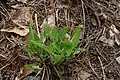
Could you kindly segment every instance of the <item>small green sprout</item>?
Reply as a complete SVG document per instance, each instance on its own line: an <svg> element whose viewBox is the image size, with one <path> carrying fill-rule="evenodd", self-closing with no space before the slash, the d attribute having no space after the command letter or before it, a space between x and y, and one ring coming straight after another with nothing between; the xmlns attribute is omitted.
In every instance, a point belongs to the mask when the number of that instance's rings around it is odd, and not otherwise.
<svg viewBox="0 0 120 80"><path fill-rule="evenodd" d="M39 33L41 34L39 35L33 30L32 25L32 21L30 21L29 30L29 32L27 42L26 51L27 51L33 55L35 54L39 55L41 60L44 62L46 60L46 56L45 58L46 54L50 59L53 64L55 64L55 65L60 63L66 59L72 58L74 55L76 51L77 50L81 50L82 52L82 49L81 48L77 48L77 46L79 42L80 33L80 29L81 28L77 27L72 34L70 39L66 40L68 39L65 39L65 35L67 34L68 29L69 28L65 27L58 29L57 27L51 28L50 27L47 23L46 25L45 23L43 32ZM41 37L38 37L39 36Z"/></svg>

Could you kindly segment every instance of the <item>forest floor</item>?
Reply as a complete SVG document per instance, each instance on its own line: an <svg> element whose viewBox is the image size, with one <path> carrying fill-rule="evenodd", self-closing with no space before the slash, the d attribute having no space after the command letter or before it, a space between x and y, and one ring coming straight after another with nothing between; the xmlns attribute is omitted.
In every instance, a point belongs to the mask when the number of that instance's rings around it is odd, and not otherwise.
<svg viewBox="0 0 120 80"><path fill-rule="evenodd" d="M1 0L0 5L0 80L20 80L24 79L29 80L28 77L32 76L32 78L34 74L30 74L29 71L27 71L23 72L22 68L24 64L32 62L36 62L37 58L33 56L31 56L26 52L24 50L26 39L28 32L28 28L27 28L29 20L32 18L34 20L34 24L32 25L35 25L35 14L37 14L38 24L38 26L41 26L43 22L44 24L45 19L48 19L47 22L52 22L59 27L64 26L69 26L70 30L73 30L75 26L82 26L81 31L80 43L79 43L78 47L82 47L85 48L85 52L80 52L76 54L74 58L63 62L64 68L65 66L64 72L61 76L63 80L120 80L120 1L118 0L28 0L30 1L24 0L20 0L16 1L12 0L7 1ZM38 75L35 80L40 80ZM58 79L53 79L56 80Z"/></svg>

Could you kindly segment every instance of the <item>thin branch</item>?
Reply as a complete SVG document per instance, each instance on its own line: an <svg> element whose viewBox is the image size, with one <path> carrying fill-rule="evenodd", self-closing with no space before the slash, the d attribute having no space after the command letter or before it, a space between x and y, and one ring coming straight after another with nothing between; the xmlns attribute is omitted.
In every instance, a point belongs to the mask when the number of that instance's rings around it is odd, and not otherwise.
<svg viewBox="0 0 120 80"><path fill-rule="evenodd" d="M31 80L33 80L40 74L43 69L43 66L39 71Z"/></svg>
<svg viewBox="0 0 120 80"><path fill-rule="evenodd" d="M7 57L1 54L0 55L0 56L6 59L7 59Z"/></svg>
<svg viewBox="0 0 120 80"><path fill-rule="evenodd" d="M106 68L114 62L114 60L113 60L105 66L104 65L104 70Z"/></svg>
<svg viewBox="0 0 120 80"><path fill-rule="evenodd" d="M44 66L43 74L41 80L43 80L45 75L45 72L46 66Z"/></svg>
<svg viewBox="0 0 120 80"><path fill-rule="evenodd" d="M7 64L1 68L0 67L0 72L2 70L11 64L10 62L9 64Z"/></svg>
<svg viewBox="0 0 120 80"><path fill-rule="evenodd" d="M88 61L89 65L96 77L100 80L101 80L99 76L95 71L92 66L90 61Z"/></svg>
<svg viewBox="0 0 120 80"><path fill-rule="evenodd" d="M103 65L101 60L99 56L98 57L98 58L100 62L103 74L103 80L107 80L105 79L106 77Z"/></svg>
<svg viewBox="0 0 120 80"><path fill-rule="evenodd" d="M84 4L83 0L81 0L82 6L83 18L83 38L84 38L85 26L85 13Z"/></svg>
<svg viewBox="0 0 120 80"><path fill-rule="evenodd" d="M102 54L99 50L99 48L95 47L96 50L101 57L107 62L107 60Z"/></svg>

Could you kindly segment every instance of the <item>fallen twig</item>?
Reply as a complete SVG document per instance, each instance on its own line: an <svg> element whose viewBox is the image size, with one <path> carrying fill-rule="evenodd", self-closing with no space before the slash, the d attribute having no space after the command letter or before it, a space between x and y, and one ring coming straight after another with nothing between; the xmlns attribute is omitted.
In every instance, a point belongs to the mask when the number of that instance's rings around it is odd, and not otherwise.
<svg viewBox="0 0 120 80"><path fill-rule="evenodd" d="M107 80L105 79L106 77L103 65L101 60L99 56L98 57L98 58L100 62L103 74L103 80Z"/></svg>
<svg viewBox="0 0 120 80"><path fill-rule="evenodd" d="M88 60L89 65L91 69L95 75L98 79L99 80L101 80L99 76L95 71L92 66L90 60Z"/></svg>

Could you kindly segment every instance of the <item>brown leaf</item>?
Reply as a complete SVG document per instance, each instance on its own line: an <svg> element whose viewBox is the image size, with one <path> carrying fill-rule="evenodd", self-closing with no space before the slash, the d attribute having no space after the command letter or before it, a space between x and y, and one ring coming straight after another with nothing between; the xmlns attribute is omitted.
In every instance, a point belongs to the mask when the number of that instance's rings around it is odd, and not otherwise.
<svg viewBox="0 0 120 80"><path fill-rule="evenodd" d="M22 30L17 27L13 28L15 29L1 29L1 31L8 32L12 32L20 35L21 36L26 36L28 34L29 30L30 29L22 29Z"/></svg>
<svg viewBox="0 0 120 80"><path fill-rule="evenodd" d="M31 14L30 16L29 8L25 7L21 7L17 12L12 15L12 19L13 23L14 24L18 25L16 26L12 29L7 29L9 28L5 29L1 29L1 31L8 32L12 32L17 34L21 36L26 36L27 35L29 31L28 27L28 23L31 19Z"/></svg>
<svg viewBox="0 0 120 80"><path fill-rule="evenodd" d="M70 38L70 35L66 33L65 38L67 40L71 39Z"/></svg>
<svg viewBox="0 0 120 80"><path fill-rule="evenodd" d="M20 80L17 76L15 79L16 80Z"/></svg>
<svg viewBox="0 0 120 80"><path fill-rule="evenodd" d="M17 0L17 1L25 3L27 3L27 0Z"/></svg>
<svg viewBox="0 0 120 80"><path fill-rule="evenodd" d="M77 74L77 78L80 78L77 80L87 80L89 76L90 77L92 75L87 72L83 70L79 67L80 68L76 68L74 71L77 73L75 74L73 75L75 76Z"/></svg>
<svg viewBox="0 0 120 80"><path fill-rule="evenodd" d="M31 20L31 16L29 10L29 8L27 7L22 7L18 10L16 10L18 11L13 14L12 15L12 20L15 20L13 21L18 20L16 22L20 24L21 23L25 23L25 24L29 21Z"/></svg>
<svg viewBox="0 0 120 80"><path fill-rule="evenodd" d="M93 26L97 26L97 21L93 18L91 18L91 21Z"/></svg>
<svg viewBox="0 0 120 80"><path fill-rule="evenodd" d="M120 44L120 34L116 34L115 37L115 41L119 46Z"/></svg>
<svg viewBox="0 0 120 80"><path fill-rule="evenodd" d="M87 78L91 76L92 75L87 72L82 70L81 70L79 75L82 80L86 80Z"/></svg>
<svg viewBox="0 0 120 80"><path fill-rule="evenodd" d="M120 56L116 58L117 61L120 65Z"/></svg>
<svg viewBox="0 0 120 80"><path fill-rule="evenodd" d="M114 40L112 39L108 39L104 36L101 36L99 40L104 43L109 44L111 46L115 45L114 44Z"/></svg>
<svg viewBox="0 0 120 80"><path fill-rule="evenodd" d="M21 68L20 72L22 76L26 76L30 74L31 73L33 72L29 69L25 67L24 67L22 68Z"/></svg>
<svg viewBox="0 0 120 80"><path fill-rule="evenodd" d="M44 24L48 24L51 28L55 27L55 16L53 15L49 15L48 18L45 18L41 26L39 27L42 29Z"/></svg>
<svg viewBox="0 0 120 80"><path fill-rule="evenodd" d="M113 37L115 42L119 45L120 45L120 32L113 23L111 26L111 30L108 32L110 32L110 36Z"/></svg>

